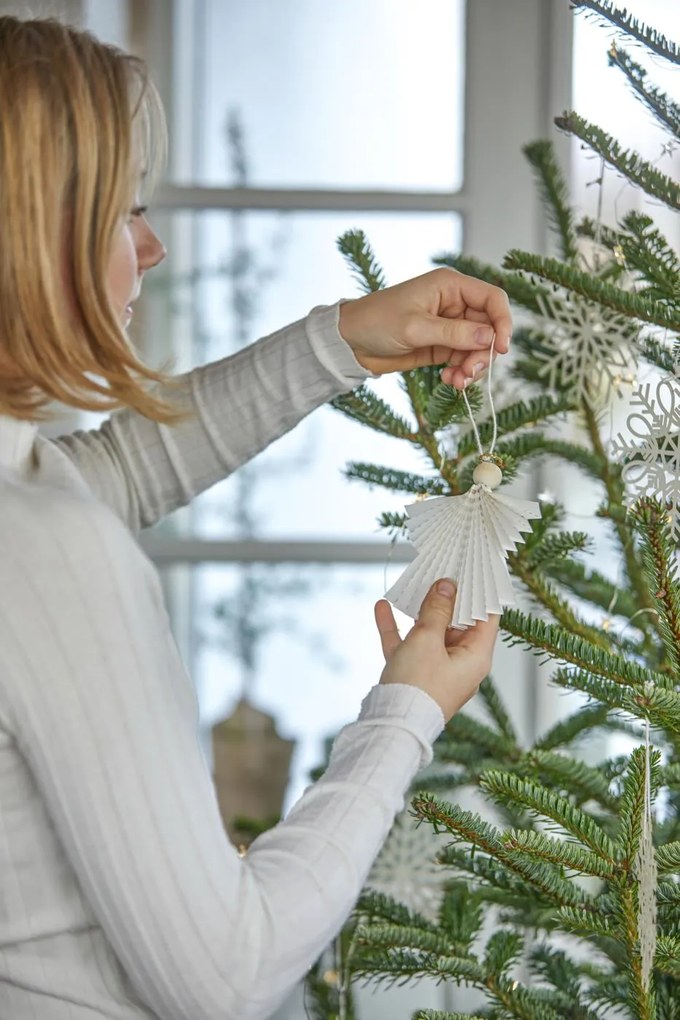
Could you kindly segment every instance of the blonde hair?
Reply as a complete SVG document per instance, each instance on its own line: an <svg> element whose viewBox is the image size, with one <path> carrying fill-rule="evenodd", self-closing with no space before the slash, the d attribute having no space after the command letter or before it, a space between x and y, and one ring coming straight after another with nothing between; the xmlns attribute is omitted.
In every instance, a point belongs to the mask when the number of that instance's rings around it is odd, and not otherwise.
<svg viewBox="0 0 680 1020"><path fill-rule="evenodd" d="M0 15L0 224L0 414L37 421L51 420L41 409L53 399L84 410L111 411L127 405L161 424L178 424L194 415L150 394L133 372L167 388L166 397L181 383L169 375L175 359L168 360L155 372L137 359L110 303L106 287L109 259L122 217L130 211L144 165L147 184L152 188L164 165L167 148L166 124L161 100L142 60L52 18L25 20ZM108 394L106 401L95 402L94 393ZM89 379L88 374L99 376L108 386Z"/></svg>

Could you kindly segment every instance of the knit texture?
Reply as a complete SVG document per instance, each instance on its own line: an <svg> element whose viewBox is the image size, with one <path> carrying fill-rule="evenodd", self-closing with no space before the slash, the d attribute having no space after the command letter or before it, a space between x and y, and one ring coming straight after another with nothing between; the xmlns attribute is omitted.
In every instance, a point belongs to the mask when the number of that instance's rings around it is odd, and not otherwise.
<svg viewBox="0 0 680 1020"><path fill-rule="evenodd" d="M268 1017L343 925L417 770L432 760L431 744L445 724L440 708L424 691L404 685L372 686L356 720L339 732L324 776L307 790L281 823L255 840L241 859L224 832L210 772L200 747L197 697L173 638L158 573L133 536L222 479L323 403L369 377L338 332L338 304L314 308L307 317L228 357L185 373L179 399L195 409L196 419L177 427L159 425L128 409L114 414L98 429L47 440L33 424L0 416L0 1018L11 1020L248 1020Z"/></svg>

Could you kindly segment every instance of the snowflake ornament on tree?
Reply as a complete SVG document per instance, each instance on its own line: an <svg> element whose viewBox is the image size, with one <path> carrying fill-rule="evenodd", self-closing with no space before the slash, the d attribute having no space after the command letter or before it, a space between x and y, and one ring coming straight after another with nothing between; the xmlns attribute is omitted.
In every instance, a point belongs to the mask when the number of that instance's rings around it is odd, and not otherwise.
<svg viewBox="0 0 680 1020"><path fill-rule="evenodd" d="M630 318L573 295L566 298L555 296L537 296L543 319L540 329L540 340L545 350L537 350L535 354L537 361L545 363L539 369L539 376L547 378L549 387L572 390L592 407L610 403L613 391L620 395L623 380L633 381L637 362L637 340L639 328Z"/></svg>
<svg viewBox="0 0 680 1020"><path fill-rule="evenodd" d="M612 456L626 462L622 474L623 480L631 489L632 499L645 495L655 496L667 505L672 536L676 542L680 542L680 382L677 369L675 375L664 377L658 383L653 397L651 384L642 385L632 397L632 406L642 408L627 417L627 428L633 439L619 434L612 442Z"/></svg>

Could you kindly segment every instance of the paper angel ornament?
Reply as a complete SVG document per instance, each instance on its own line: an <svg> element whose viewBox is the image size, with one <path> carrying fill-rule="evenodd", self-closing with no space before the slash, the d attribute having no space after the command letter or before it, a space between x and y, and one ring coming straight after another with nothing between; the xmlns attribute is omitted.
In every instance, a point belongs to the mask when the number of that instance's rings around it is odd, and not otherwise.
<svg viewBox="0 0 680 1020"><path fill-rule="evenodd" d="M413 619L417 619L424 596L438 577L450 577L457 583L457 592L450 626L463 630L478 620L487 621L489 613L500 614L503 607L515 605L515 595L506 562L507 551L515 551L523 533L531 530L530 520L541 516L539 503L505 495L496 491L502 479L502 471L487 454L474 469L472 487L462 495L433 497L406 506L408 535L417 551L416 557L384 596L398 609Z"/></svg>

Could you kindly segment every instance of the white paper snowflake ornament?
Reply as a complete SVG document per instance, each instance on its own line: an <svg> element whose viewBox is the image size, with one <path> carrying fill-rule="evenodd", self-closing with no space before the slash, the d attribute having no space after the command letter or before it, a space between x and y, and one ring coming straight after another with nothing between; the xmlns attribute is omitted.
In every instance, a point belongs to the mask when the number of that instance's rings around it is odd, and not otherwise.
<svg viewBox="0 0 680 1020"><path fill-rule="evenodd" d="M539 296L537 300L543 319L540 328L540 343L548 350L536 350L535 355L540 364L539 376L546 379L551 388L566 388L592 407L610 404L613 392L621 395L623 381L633 381L636 374L639 326L628 317L571 294L566 298L556 295Z"/></svg>
<svg viewBox="0 0 680 1020"><path fill-rule="evenodd" d="M450 577L456 582L457 592L450 627L462 629L488 619L488 613L501 614L503 607L517 604L506 560L507 551L515 551L523 533L531 530L530 520L541 517L539 503L505 495L496 491L502 479L502 472L494 462L485 457L474 469L472 487L463 495L434 497L406 506L408 535L418 554L385 596L398 610L417 620L423 599L437 578Z"/></svg>
<svg viewBox="0 0 680 1020"><path fill-rule="evenodd" d="M630 405L641 409L630 414L627 419L628 437L621 433L611 442L611 454L616 459L627 461L622 470L622 479L629 489L629 503L643 495L655 496L668 506L670 530L674 540L680 543L680 380L675 374L662 378L657 384L653 396L651 384L643 384L633 395Z"/></svg>

